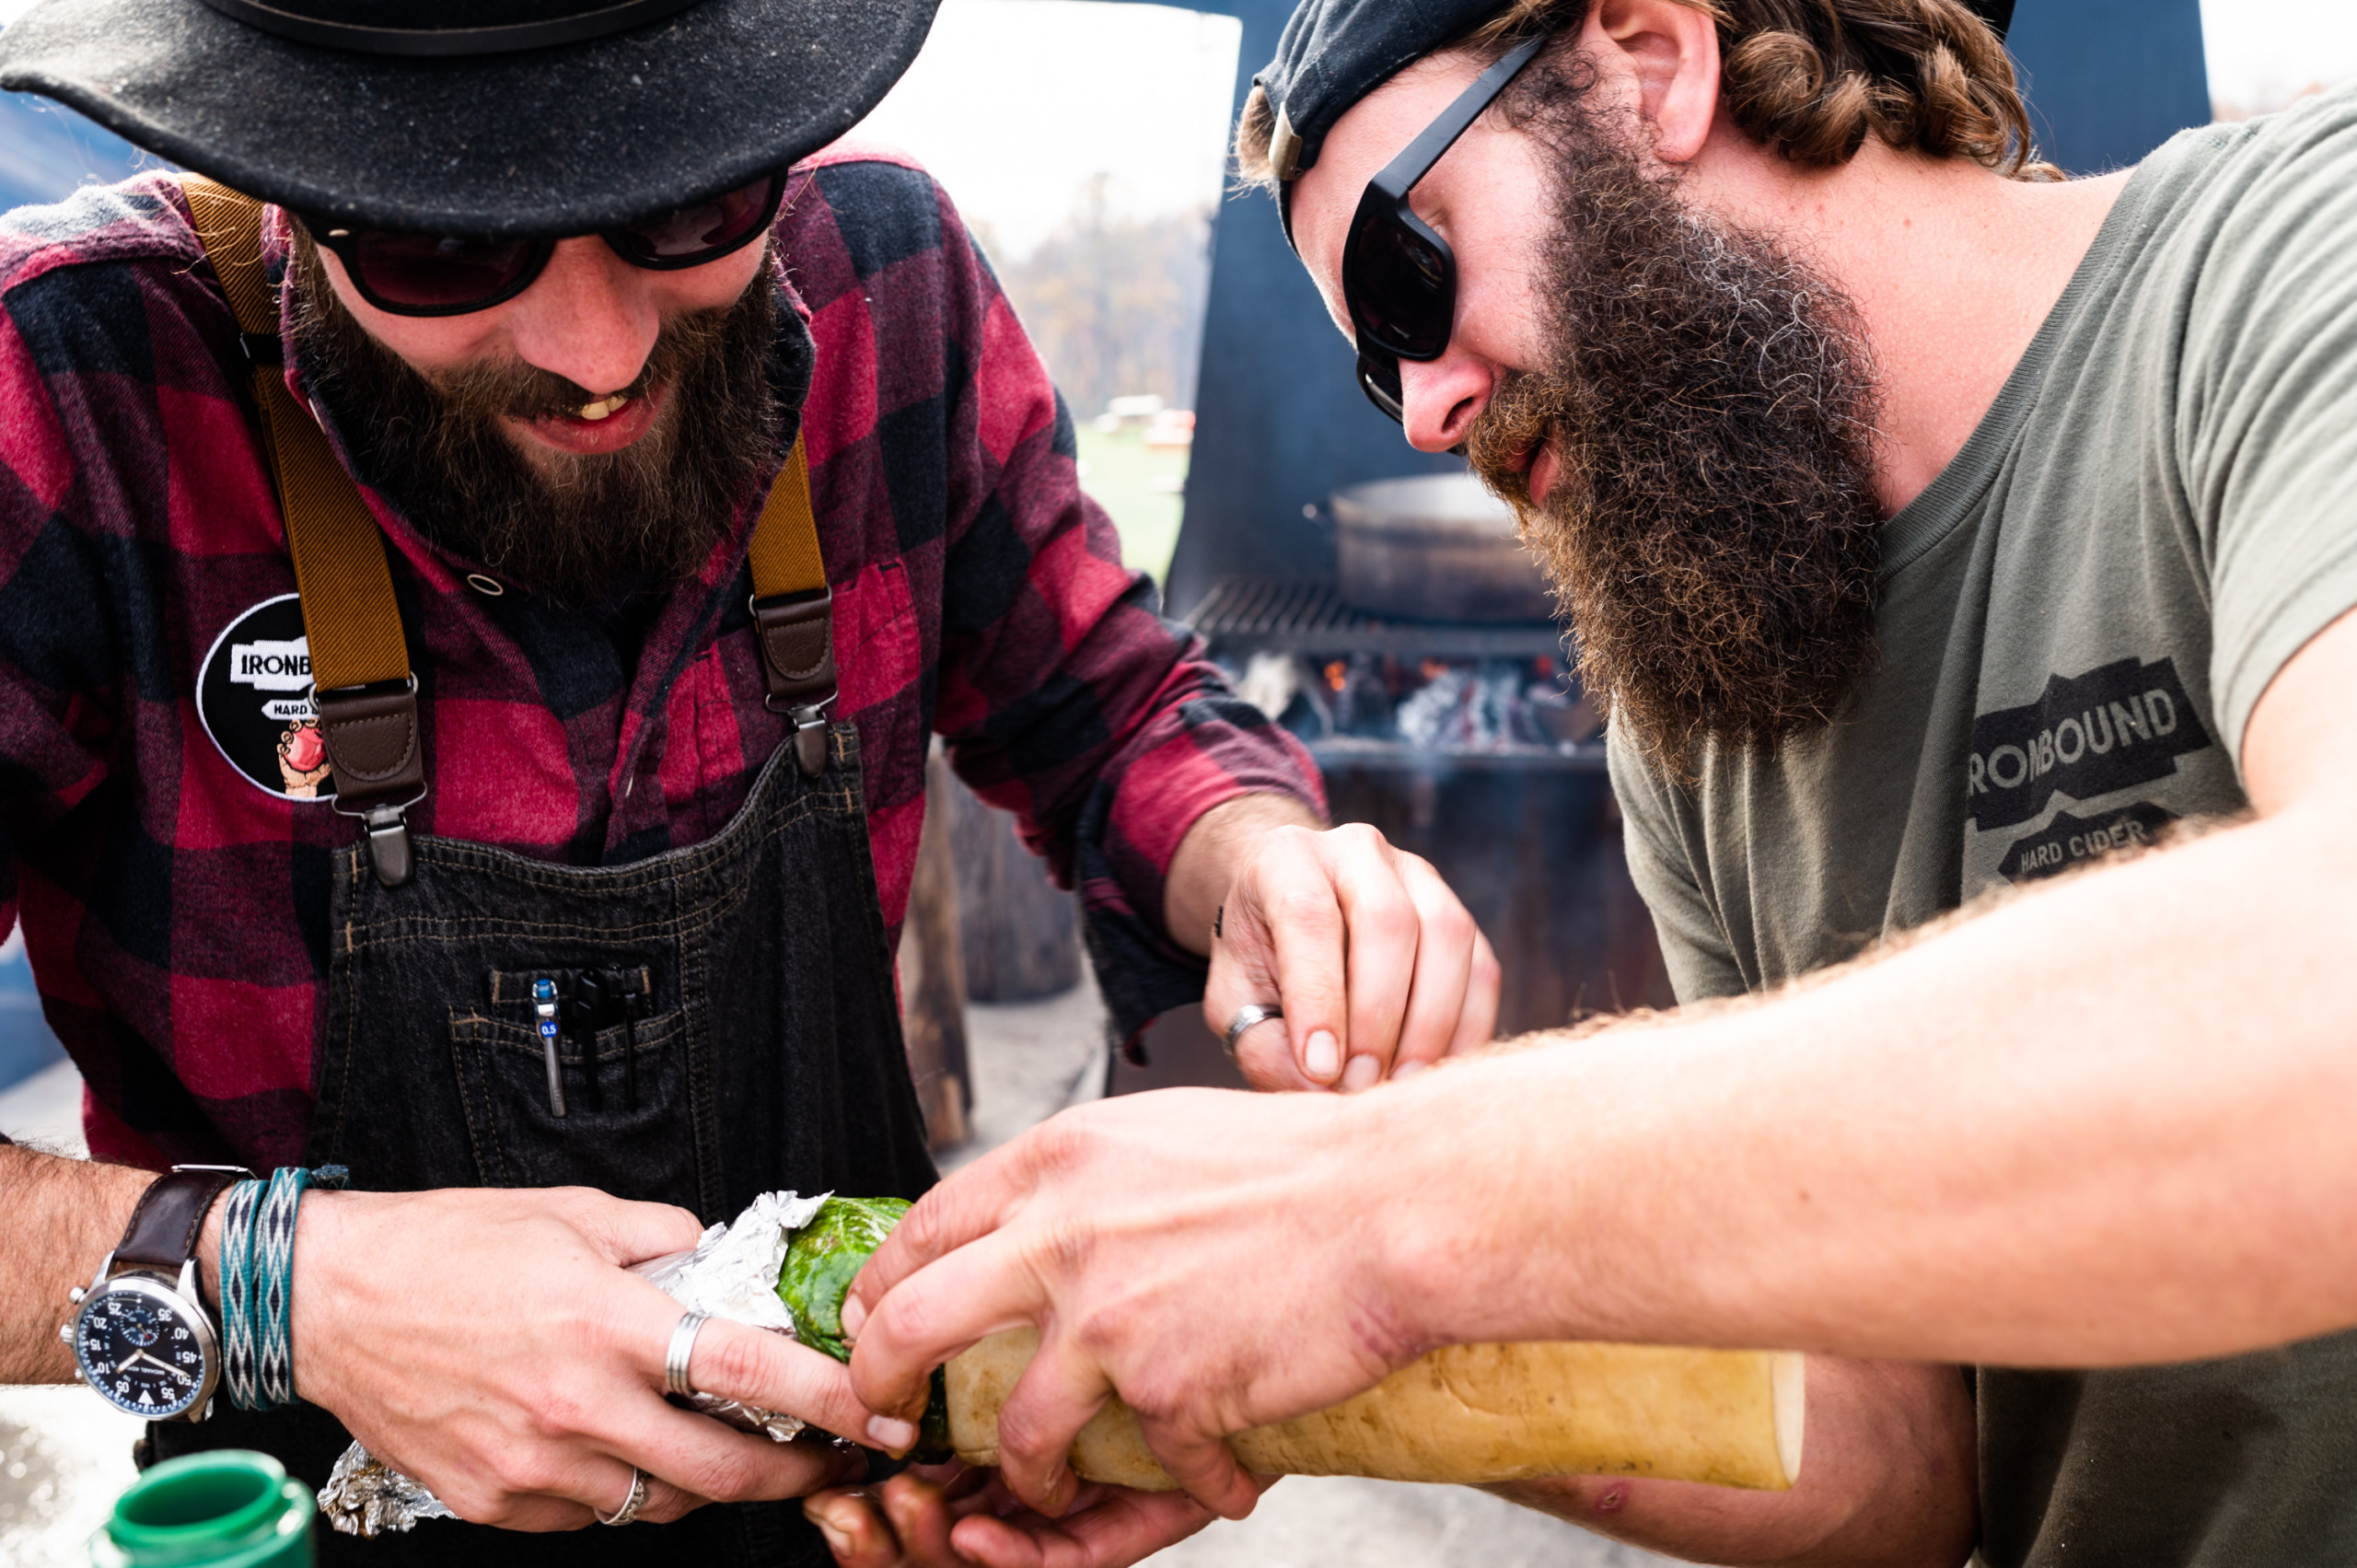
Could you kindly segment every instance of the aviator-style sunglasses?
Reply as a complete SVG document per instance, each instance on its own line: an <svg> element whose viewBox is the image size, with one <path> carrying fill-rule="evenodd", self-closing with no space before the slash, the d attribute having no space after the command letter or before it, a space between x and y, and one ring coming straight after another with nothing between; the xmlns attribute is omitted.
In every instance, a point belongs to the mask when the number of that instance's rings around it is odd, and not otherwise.
<svg viewBox="0 0 2357 1568"><path fill-rule="evenodd" d="M1457 294L1456 265L1449 244L1411 211L1409 194L1543 47L1547 34L1518 45L1482 74L1460 97L1369 182L1352 220L1341 261L1341 287L1358 345L1357 377L1367 398L1392 420L1404 424L1400 361L1430 362L1441 358L1452 336Z"/></svg>
<svg viewBox="0 0 2357 1568"><path fill-rule="evenodd" d="M543 271L558 242L553 238L476 238L337 226L331 220L304 217L316 243L338 256L361 297L381 312L410 317L446 317L486 309L522 294ZM625 261L646 270L668 271L698 267L733 253L766 232L782 204L787 176L780 170L721 195L677 208L652 220L601 232L600 238Z"/></svg>

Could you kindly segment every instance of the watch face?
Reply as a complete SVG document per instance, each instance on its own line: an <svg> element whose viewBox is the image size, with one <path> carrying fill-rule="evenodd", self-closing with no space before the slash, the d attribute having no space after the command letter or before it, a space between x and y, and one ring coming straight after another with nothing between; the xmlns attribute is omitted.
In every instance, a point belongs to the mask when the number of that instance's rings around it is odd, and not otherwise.
<svg viewBox="0 0 2357 1568"><path fill-rule="evenodd" d="M87 1300L76 1321L73 1350L88 1384L120 1409L145 1418L167 1419L186 1414L211 1393L214 1339L208 1326L192 1315L175 1292L136 1275L110 1281Z"/></svg>

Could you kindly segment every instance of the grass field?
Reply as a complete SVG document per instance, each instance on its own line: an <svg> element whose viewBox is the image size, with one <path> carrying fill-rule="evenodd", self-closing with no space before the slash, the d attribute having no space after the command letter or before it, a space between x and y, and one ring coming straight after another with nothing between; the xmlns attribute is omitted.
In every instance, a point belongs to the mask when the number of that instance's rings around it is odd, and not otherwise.
<svg viewBox="0 0 2357 1568"><path fill-rule="evenodd" d="M1172 485L1184 483L1189 456L1187 449L1148 449L1141 428L1129 428L1109 435L1084 423L1077 427L1082 489L1108 511L1120 535L1124 559L1130 566L1148 572L1159 586L1165 581L1180 524L1183 495Z"/></svg>

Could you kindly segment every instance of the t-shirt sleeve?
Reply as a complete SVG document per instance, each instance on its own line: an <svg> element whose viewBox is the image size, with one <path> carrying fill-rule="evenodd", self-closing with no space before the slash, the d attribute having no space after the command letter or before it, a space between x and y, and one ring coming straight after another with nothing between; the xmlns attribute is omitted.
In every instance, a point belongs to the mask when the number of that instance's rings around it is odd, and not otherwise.
<svg viewBox="0 0 2357 1568"><path fill-rule="evenodd" d="M2270 680L2314 637L2357 603L2357 102L2332 112L2288 117L2268 134L2269 166L2241 192L2209 249L2188 319L2177 409L2188 486L2208 552L2213 618L2211 688L2221 731L2239 761L2246 724Z"/></svg>
<svg viewBox="0 0 2357 1568"><path fill-rule="evenodd" d="M1623 819L1625 856L1633 883L1651 912L1675 993L1681 1004L1745 993L1747 987L1722 925L1700 883L1693 857L1686 851L1678 819L1675 790L1616 738L1608 745L1610 777Z"/></svg>

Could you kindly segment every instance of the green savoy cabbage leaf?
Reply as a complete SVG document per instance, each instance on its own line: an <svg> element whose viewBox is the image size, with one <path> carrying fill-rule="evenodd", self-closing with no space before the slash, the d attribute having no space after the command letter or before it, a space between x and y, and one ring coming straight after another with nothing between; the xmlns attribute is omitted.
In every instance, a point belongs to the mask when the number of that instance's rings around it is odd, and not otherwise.
<svg viewBox="0 0 2357 1568"><path fill-rule="evenodd" d="M803 1343L847 1363L851 1350L842 1334L840 1310L850 1285L864 1264L911 1205L898 1197L853 1198L835 1196L828 1198L808 1224L789 1242L776 1289L791 1316L796 1337ZM917 1463L939 1463L954 1456L949 1448L944 1373L936 1367L917 1448L909 1457Z"/></svg>
<svg viewBox="0 0 2357 1568"><path fill-rule="evenodd" d="M862 1198L829 1197L807 1226L798 1231L787 1248L776 1291L790 1313L798 1340L841 1361L849 1361L850 1349L842 1333L841 1307L850 1285L864 1264L911 1205L906 1200L891 1197Z"/></svg>

